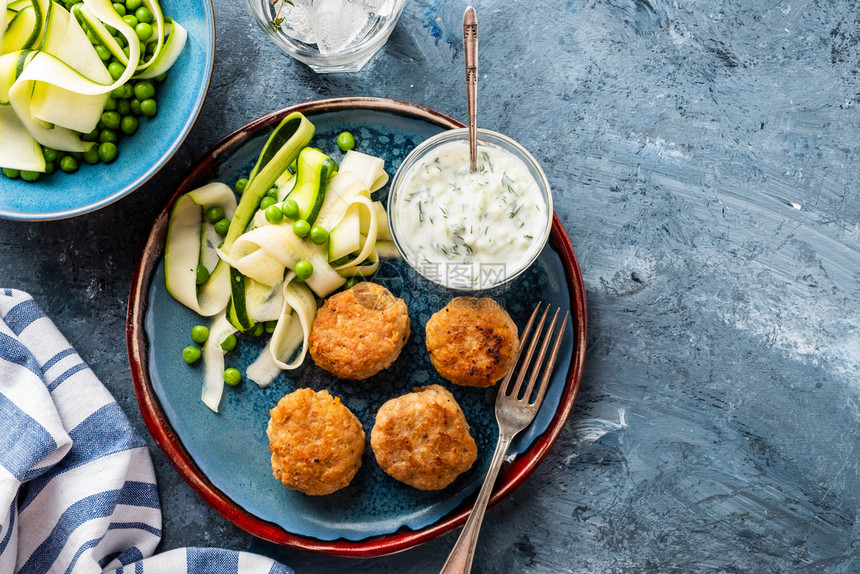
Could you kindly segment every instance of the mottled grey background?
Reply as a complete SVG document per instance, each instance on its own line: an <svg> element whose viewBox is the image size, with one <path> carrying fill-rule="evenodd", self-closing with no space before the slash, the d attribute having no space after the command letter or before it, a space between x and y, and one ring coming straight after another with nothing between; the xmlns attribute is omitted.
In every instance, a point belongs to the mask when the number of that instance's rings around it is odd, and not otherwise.
<svg viewBox="0 0 860 574"><path fill-rule="evenodd" d="M541 160L554 187L556 207L581 264L589 302L588 356L582 390L571 420L544 465L521 489L487 515L474 570L481 573L800 572L854 573L860 571L860 437L860 81L860 5L854 0L576 0L565 2L476 0L480 23L479 124L515 136ZM201 117L173 161L140 191L98 212L67 221L40 223L0 222L0 285L30 291L118 399L140 432L148 437L133 395L124 342L124 319L132 269L154 217L186 168L220 138L258 116L300 101L348 95L382 96L411 101L465 120L460 24L465 2L410 0L390 43L361 73L321 77L279 52L253 24L242 2L215 0L217 43L213 81ZM246 549L275 556L301 573L437 573L457 534L394 556L369 560L330 558L272 546L245 535L204 504L153 445L164 511L164 550L190 544Z"/></svg>

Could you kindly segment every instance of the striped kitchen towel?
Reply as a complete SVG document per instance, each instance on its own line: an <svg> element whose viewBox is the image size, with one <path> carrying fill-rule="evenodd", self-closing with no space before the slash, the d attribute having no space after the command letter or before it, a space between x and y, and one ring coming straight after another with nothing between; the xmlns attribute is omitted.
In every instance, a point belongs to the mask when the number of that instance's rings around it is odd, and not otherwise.
<svg viewBox="0 0 860 574"><path fill-rule="evenodd" d="M291 569L260 555L214 548L181 548L152 556L161 538L161 512L153 465L146 445L112 396L28 294L10 289L0 289L0 573L90 572L143 573L151 572L226 573L252 572L291 573Z"/></svg>

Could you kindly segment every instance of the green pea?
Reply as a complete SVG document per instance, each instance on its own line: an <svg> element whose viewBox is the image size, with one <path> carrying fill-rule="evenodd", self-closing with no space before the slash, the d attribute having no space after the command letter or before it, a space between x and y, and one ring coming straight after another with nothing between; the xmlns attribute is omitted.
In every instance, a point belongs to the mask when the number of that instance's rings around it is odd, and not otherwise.
<svg viewBox="0 0 860 574"><path fill-rule="evenodd" d="M224 340L221 344L222 351L228 352L234 349L237 343L237 337L233 334L229 334Z"/></svg>
<svg viewBox="0 0 860 574"><path fill-rule="evenodd" d="M262 323L257 323L254 327L254 329L252 333L253 336L258 337L262 335L264 331L264 324Z"/></svg>
<svg viewBox="0 0 860 574"><path fill-rule="evenodd" d="M58 156L58 152L52 148L42 147L43 155L46 162L52 162L56 160Z"/></svg>
<svg viewBox="0 0 860 574"><path fill-rule="evenodd" d="M200 359L202 354L200 348L193 346L189 346L183 349L182 354L183 359L186 363L190 365L196 363Z"/></svg>
<svg viewBox="0 0 860 574"><path fill-rule="evenodd" d="M116 160L118 155L118 149L115 143L108 141L100 144L98 147L97 153L100 160L106 163L110 163Z"/></svg>
<svg viewBox="0 0 860 574"><path fill-rule="evenodd" d="M127 13L126 7L124 4L118 3L113 3L113 7L114 9L120 17L125 16Z"/></svg>
<svg viewBox="0 0 860 574"><path fill-rule="evenodd" d="M355 140L353 135L349 132L344 131L338 135L337 140L337 144L339 149L344 152L351 150L355 147Z"/></svg>
<svg viewBox="0 0 860 574"><path fill-rule="evenodd" d="M120 46L122 48L127 47L127 42L125 38L122 34L115 34L113 35L116 41Z"/></svg>
<svg viewBox="0 0 860 574"><path fill-rule="evenodd" d="M281 208L285 216L292 219L296 219L299 215L299 208L298 204L295 200L291 199L287 199L283 204Z"/></svg>
<svg viewBox="0 0 860 574"><path fill-rule="evenodd" d="M125 66L117 62L113 62L108 65L108 71L110 75L114 81L118 80L121 77L125 70Z"/></svg>
<svg viewBox="0 0 860 574"><path fill-rule="evenodd" d="M127 15L122 17L122 18L130 27L135 28L135 26L139 23L137 18L134 15L128 14Z"/></svg>
<svg viewBox="0 0 860 574"><path fill-rule="evenodd" d="M132 98L130 101L130 105L131 113L137 116L142 115L141 102L136 98Z"/></svg>
<svg viewBox="0 0 860 574"><path fill-rule="evenodd" d="M206 218L209 222L214 223L224 218L225 213L223 208L219 206L212 206L206 210L205 214Z"/></svg>
<svg viewBox="0 0 860 574"><path fill-rule="evenodd" d="M277 323L277 321L268 321L264 323L265 327L265 332L268 334L272 334L274 331L276 327Z"/></svg>
<svg viewBox="0 0 860 574"><path fill-rule="evenodd" d="M329 236L329 232L324 228L320 226L313 226L310 230L309 236L312 242L316 244L321 245L328 241Z"/></svg>
<svg viewBox="0 0 860 574"><path fill-rule="evenodd" d="M125 55L126 57L130 57L130 49L128 46L124 46L122 49L122 51Z"/></svg>
<svg viewBox="0 0 860 574"><path fill-rule="evenodd" d="M279 224L283 219L283 213L280 208L276 205L271 205L265 209L265 217L268 222L272 224Z"/></svg>
<svg viewBox="0 0 860 574"><path fill-rule="evenodd" d="M9 168L3 168L3 172L6 177L10 179L14 179L18 178L20 174L20 170Z"/></svg>
<svg viewBox="0 0 860 574"><path fill-rule="evenodd" d="M116 98L122 98L124 97L126 84L123 85L116 88L110 92L110 95Z"/></svg>
<svg viewBox="0 0 860 574"><path fill-rule="evenodd" d="M275 199L267 195L262 198L260 205L260 209L265 210L276 203Z"/></svg>
<svg viewBox="0 0 860 574"><path fill-rule="evenodd" d="M107 111L111 111L116 110L117 106L117 102L115 98L109 96L105 103L104 110Z"/></svg>
<svg viewBox="0 0 860 574"><path fill-rule="evenodd" d="M133 89L134 97L142 101L153 98L155 93L155 89L153 84L149 81L143 80L136 83Z"/></svg>
<svg viewBox="0 0 860 574"><path fill-rule="evenodd" d="M214 229L217 234L222 237L226 236L229 229L230 224L230 220L225 218L220 219L222 220L217 221L214 225Z"/></svg>
<svg viewBox="0 0 860 574"><path fill-rule="evenodd" d="M153 41L146 44L145 51L146 55L150 56L154 54L157 48L157 42ZM166 78L166 72L154 78L156 81L163 81L164 76Z"/></svg>
<svg viewBox="0 0 860 574"><path fill-rule="evenodd" d="M234 188L237 193L242 194L244 191L248 183L248 179L246 178L241 178L235 182Z"/></svg>
<svg viewBox="0 0 860 574"><path fill-rule="evenodd" d="M97 141L99 135L100 129L104 129L104 124L101 122L99 122L98 127L94 130L86 134L82 134L80 137L81 141L93 142Z"/></svg>
<svg viewBox="0 0 860 574"><path fill-rule="evenodd" d="M41 174L40 172L27 170L20 170L20 176L24 181L33 182L37 181Z"/></svg>
<svg viewBox="0 0 860 574"><path fill-rule="evenodd" d="M199 344L205 343L208 339L210 333L209 328L203 325L195 325L191 330L191 339L195 342Z"/></svg>
<svg viewBox="0 0 860 574"><path fill-rule="evenodd" d="M145 6L142 6L136 10L135 13L136 18L141 22L150 23L154 21L154 17L151 11Z"/></svg>
<svg viewBox="0 0 860 574"><path fill-rule="evenodd" d="M207 282L209 278L209 272L207 268L203 265L198 265L196 269L196 284L201 285Z"/></svg>
<svg viewBox="0 0 860 574"><path fill-rule="evenodd" d="M94 48L98 56L102 61L109 61L112 55L110 51L104 45L98 44Z"/></svg>
<svg viewBox="0 0 860 574"><path fill-rule="evenodd" d="M104 125L105 128L112 129L118 129L121 121L121 117L119 113L115 111L105 111L101 116L101 121Z"/></svg>
<svg viewBox="0 0 860 574"><path fill-rule="evenodd" d="M349 277L344 285L344 289L350 289L355 286L355 285L361 281L358 277Z"/></svg>
<svg viewBox="0 0 860 574"><path fill-rule="evenodd" d="M59 166L61 170L67 173L72 173L78 170L79 165L77 160L73 157L69 155L61 157Z"/></svg>
<svg viewBox="0 0 860 574"><path fill-rule="evenodd" d="M162 72L164 73L157 75L154 79L159 82L164 82L167 76L167 72ZM154 52L155 48L155 44L150 44Z"/></svg>
<svg viewBox="0 0 860 574"><path fill-rule="evenodd" d="M102 143L110 142L111 143L116 143L118 140L118 135L116 131L108 129L102 129L99 134L99 142Z"/></svg>
<svg viewBox="0 0 860 574"><path fill-rule="evenodd" d="M153 36L153 29L150 23L144 22L139 22L134 28L136 34L141 41L146 41ZM146 53L146 47L144 46L142 53Z"/></svg>
<svg viewBox="0 0 860 574"><path fill-rule="evenodd" d="M295 265L295 272L298 279L303 281L308 279L313 273L313 266L309 261L305 260L298 260Z"/></svg>
<svg viewBox="0 0 860 574"><path fill-rule="evenodd" d="M235 386L242 382L242 377L241 372L234 368L229 368L224 371L224 381L227 385L231 386Z"/></svg>
<svg viewBox="0 0 860 574"><path fill-rule="evenodd" d="M296 235L303 238L308 236L310 229L310 224L305 220L296 220L293 224L293 230Z"/></svg>
<svg viewBox="0 0 860 574"><path fill-rule="evenodd" d="M267 195L272 198L277 199L279 192L278 187L274 186L267 191Z"/></svg>
<svg viewBox="0 0 860 574"><path fill-rule="evenodd" d="M140 101L140 107L141 113L146 116L155 116L157 113L157 105L154 99L151 98Z"/></svg>
<svg viewBox="0 0 860 574"><path fill-rule="evenodd" d="M84 161L91 165L94 165L100 162L99 151L99 146L94 146L88 150L84 152L83 157Z"/></svg>
<svg viewBox="0 0 860 574"><path fill-rule="evenodd" d="M120 125L120 129L123 133L127 135L131 135L137 131L138 127L138 120L134 117L130 115L127 115L122 118Z"/></svg>
<svg viewBox="0 0 860 574"><path fill-rule="evenodd" d="M45 174L50 174L54 172L55 170L55 166L54 162L46 162L45 169Z"/></svg>
<svg viewBox="0 0 860 574"><path fill-rule="evenodd" d="M120 99L117 103L116 111L121 115L121 117L127 116L131 113L130 104L128 100L124 99ZM122 122L119 126L122 127Z"/></svg>
<svg viewBox="0 0 860 574"><path fill-rule="evenodd" d="M142 0L126 0L125 3L126 8L131 11L136 11L142 4Z"/></svg>

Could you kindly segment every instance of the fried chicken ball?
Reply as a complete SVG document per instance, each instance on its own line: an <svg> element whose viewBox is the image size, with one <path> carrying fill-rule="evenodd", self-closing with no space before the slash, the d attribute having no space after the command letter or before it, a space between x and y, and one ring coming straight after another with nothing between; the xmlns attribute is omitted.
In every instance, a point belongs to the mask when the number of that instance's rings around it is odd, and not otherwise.
<svg viewBox="0 0 860 574"><path fill-rule="evenodd" d="M303 388L284 396L271 411L267 430L270 446L273 475L288 488L310 495L325 495L346 487L360 468L365 446L365 434L361 424L355 415L335 397L326 390L315 392L311 389Z"/></svg>
<svg viewBox="0 0 860 574"><path fill-rule="evenodd" d="M315 363L323 369L342 379L361 380L372 376L391 365L398 357L410 334L410 322L406 305L403 300L395 297L383 286L369 282L360 282L352 288L329 297L318 311L309 336L309 352Z"/></svg>
<svg viewBox="0 0 860 574"><path fill-rule="evenodd" d="M431 317L426 326L426 344L432 364L441 376L455 384L480 387L492 386L504 377L514 366L519 348L518 329L508 313L492 298L458 297L450 301L446 306Z"/></svg>
<svg viewBox="0 0 860 574"><path fill-rule="evenodd" d="M476 444L469 431L469 426L461 409L451 392L438 384L425 387L416 388L414 392L387 401L378 411L375 423L371 431L371 448L380 467L393 478L421 490L436 490L444 488L472 466L477 456Z"/></svg>

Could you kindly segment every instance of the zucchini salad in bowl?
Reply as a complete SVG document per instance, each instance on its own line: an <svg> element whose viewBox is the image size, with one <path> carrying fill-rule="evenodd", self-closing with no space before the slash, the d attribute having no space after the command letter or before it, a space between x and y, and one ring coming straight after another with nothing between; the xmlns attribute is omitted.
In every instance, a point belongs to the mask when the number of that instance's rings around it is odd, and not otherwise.
<svg viewBox="0 0 860 574"><path fill-rule="evenodd" d="M64 219L96 211L134 192L160 171L177 152L197 120L207 93L214 61L214 17L210 0L0 0L0 97L0 218L36 221Z"/></svg>
<svg viewBox="0 0 860 574"><path fill-rule="evenodd" d="M122 4L101 0L68 1L40 0L0 0L0 12L6 24L0 28L0 140L0 167L7 178L31 181L55 171L76 172L80 163L111 163L116 159L119 135L131 136L138 128L138 116L155 116L156 109L154 81L162 81L185 47L188 31L165 15L156 0L128 0Z"/></svg>

